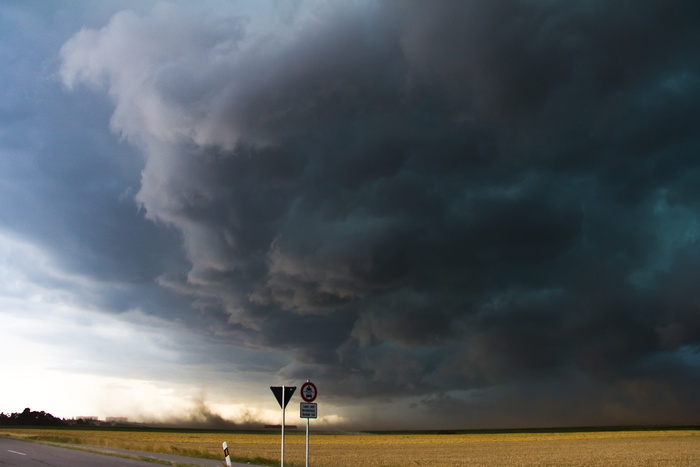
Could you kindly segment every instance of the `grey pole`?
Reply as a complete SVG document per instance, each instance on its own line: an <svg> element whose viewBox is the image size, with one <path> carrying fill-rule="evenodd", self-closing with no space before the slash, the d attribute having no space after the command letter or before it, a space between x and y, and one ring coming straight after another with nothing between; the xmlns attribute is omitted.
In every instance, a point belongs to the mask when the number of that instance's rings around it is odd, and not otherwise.
<svg viewBox="0 0 700 467"><path fill-rule="evenodd" d="M309 467L309 418L306 418L306 467ZM310 382L309 378L308 380L307 378L306 382Z"/></svg>

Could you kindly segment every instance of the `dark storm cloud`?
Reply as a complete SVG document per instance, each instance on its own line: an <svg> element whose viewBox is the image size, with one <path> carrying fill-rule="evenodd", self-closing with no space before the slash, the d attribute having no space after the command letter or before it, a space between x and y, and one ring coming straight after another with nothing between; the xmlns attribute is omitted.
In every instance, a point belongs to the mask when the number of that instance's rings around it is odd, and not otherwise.
<svg viewBox="0 0 700 467"><path fill-rule="evenodd" d="M134 148L116 140L105 130L112 110L107 99L98 100L86 90L66 95L56 72L60 45L71 37L82 24L101 24L110 17L109 1L88 9L81 1L69 5L5 1L0 9L0 40L3 45L0 51L5 66L0 73L3 87L0 103L0 146L3 152L0 167L0 228L9 235L39 246L52 261L52 274L39 274L40 268L33 268L32 280L50 289L72 291L87 305L122 311L142 306L147 302L151 307L165 298L162 290L154 286L154 279L166 268L178 263L173 251L179 245L177 236L146 221L133 203L133 195L138 187L142 158Z"/></svg>
<svg viewBox="0 0 700 467"><path fill-rule="evenodd" d="M610 394L628 394L642 409L649 400L635 396L638 387L656 388L680 404L700 404L696 395L671 388L696 382L700 328L693 278L698 270L698 133L700 7L683 1L581 2L510 1L453 2L307 3L281 14L261 8L259 17L162 3L145 16L122 11L102 29L83 29L62 47L62 77L69 88L84 83L107 90L115 106L111 127L142 149L147 159L137 197L150 219L179 229L191 267L185 276L174 269L161 277L161 283L193 297L201 312L225 319L238 343L287 349L297 362L280 374L303 379L315 371L336 394L444 394L459 389L522 387L521 396L537 402L536 380L575 399L582 380L595 391L587 403L599 403Z"/></svg>

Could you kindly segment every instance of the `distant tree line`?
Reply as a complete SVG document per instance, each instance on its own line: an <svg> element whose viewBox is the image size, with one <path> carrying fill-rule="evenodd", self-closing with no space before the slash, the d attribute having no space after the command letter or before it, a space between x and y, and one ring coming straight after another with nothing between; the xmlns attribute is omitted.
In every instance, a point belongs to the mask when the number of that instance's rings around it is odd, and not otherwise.
<svg viewBox="0 0 700 467"><path fill-rule="evenodd" d="M23 412L19 413L5 414L0 412L0 426L6 426L10 425L15 426L61 426L66 425L64 420L43 411L33 411L29 408L25 408Z"/></svg>

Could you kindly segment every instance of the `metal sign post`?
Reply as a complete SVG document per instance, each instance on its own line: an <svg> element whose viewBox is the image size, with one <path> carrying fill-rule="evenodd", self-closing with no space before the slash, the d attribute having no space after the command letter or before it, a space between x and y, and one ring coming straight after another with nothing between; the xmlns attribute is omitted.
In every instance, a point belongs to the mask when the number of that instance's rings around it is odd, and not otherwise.
<svg viewBox="0 0 700 467"><path fill-rule="evenodd" d="M300 418L306 418L306 467L309 467L309 418L317 418L317 404L311 402L317 397L317 387L307 379L306 383L303 384L301 388L301 394L302 398L306 403L302 402L300 405Z"/></svg>
<svg viewBox="0 0 700 467"><path fill-rule="evenodd" d="M306 420L306 425L305 446L306 446L305 453L305 467L309 467L309 432L310 420L308 417Z"/></svg>
<svg viewBox="0 0 700 467"><path fill-rule="evenodd" d="M271 386L270 388L275 396L282 409L281 443L281 467L284 467L284 448L285 426L285 409L295 390L296 390L296 386L280 386L282 387Z"/></svg>

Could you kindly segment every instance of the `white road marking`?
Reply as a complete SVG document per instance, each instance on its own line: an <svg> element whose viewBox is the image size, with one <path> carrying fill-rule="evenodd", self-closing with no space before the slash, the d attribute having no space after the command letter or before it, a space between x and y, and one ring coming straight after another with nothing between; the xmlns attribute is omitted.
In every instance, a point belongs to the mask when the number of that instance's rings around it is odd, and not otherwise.
<svg viewBox="0 0 700 467"><path fill-rule="evenodd" d="M21 452L10 450L7 451L17 454L22 455L23 455L23 456L27 454Z"/></svg>

